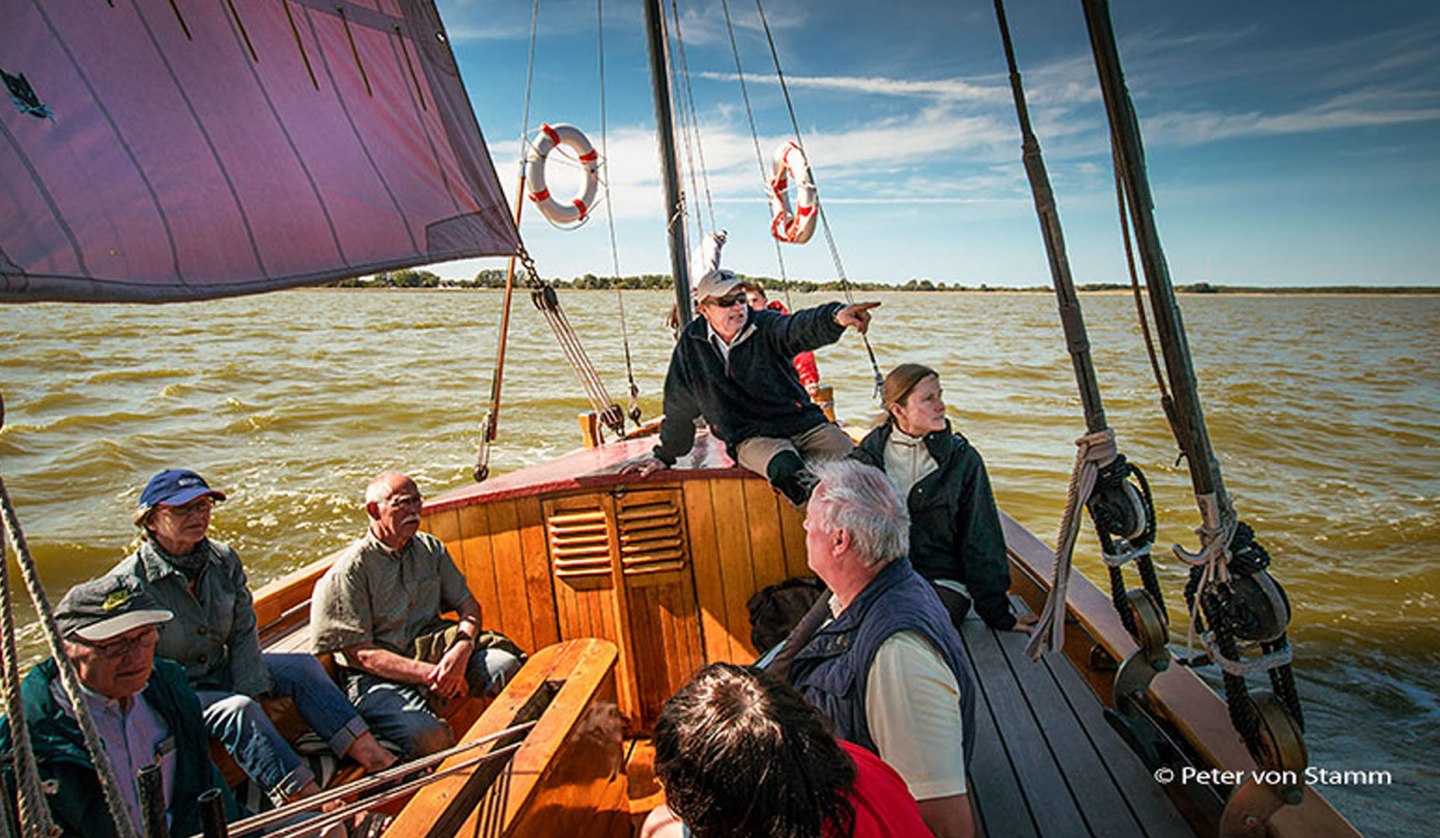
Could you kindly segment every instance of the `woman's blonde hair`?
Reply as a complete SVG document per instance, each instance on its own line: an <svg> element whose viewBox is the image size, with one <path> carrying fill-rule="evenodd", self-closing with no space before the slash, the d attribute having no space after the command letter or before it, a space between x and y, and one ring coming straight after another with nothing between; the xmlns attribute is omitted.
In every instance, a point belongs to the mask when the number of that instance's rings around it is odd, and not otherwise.
<svg viewBox="0 0 1440 838"><path fill-rule="evenodd" d="M142 537L148 538L150 529L149 525L153 521L155 510L158 508L154 505L138 507L132 515L132 521L137 528L141 531Z"/></svg>

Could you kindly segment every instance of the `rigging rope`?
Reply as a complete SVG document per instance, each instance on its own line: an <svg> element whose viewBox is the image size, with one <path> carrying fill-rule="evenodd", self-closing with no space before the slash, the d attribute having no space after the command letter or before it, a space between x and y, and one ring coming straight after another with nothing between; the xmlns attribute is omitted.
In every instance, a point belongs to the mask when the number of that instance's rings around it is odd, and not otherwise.
<svg viewBox="0 0 1440 838"><path fill-rule="evenodd" d="M100 782L106 806L120 838L139 838L119 793L116 778L104 742L97 732L73 665L63 651L59 630L4 480L0 476L0 506L3 510L3 530L16 555L17 562L56 665L63 690L68 698ZM6 700L14 749L18 758L19 798L22 832L27 836L49 836L57 830L51 819L30 742L19 691L18 661L14 644L13 603L7 565L0 573L4 599L0 606L4 619L4 667Z"/></svg>
<svg viewBox="0 0 1440 838"><path fill-rule="evenodd" d="M282 805L229 824L226 831L229 838L238 838L270 828L289 830L300 824L308 835L321 825L314 820L300 820L295 816L320 809L333 801L346 800L346 816L377 806L394 796L403 783L406 792L509 753L523 743L501 741L528 734L538 722L518 722L511 726L427 755L396 763L391 767L336 786L332 786L310 796L293 800ZM466 761L439 768L441 764L463 754ZM487 750L477 756L470 755L479 747L493 744L494 750ZM334 815L333 811L324 814L327 819Z"/></svg>
<svg viewBox="0 0 1440 838"><path fill-rule="evenodd" d="M793 103L779 58L778 53L761 0L755 0L757 9L789 115L796 143L809 161L810 156L804 144ZM847 303L853 305L854 299L828 219L824 201L818 201L818 215ZM883 389L883 380L874 351L867 335L862 333L861 337L871 365L874 378L874 396L878 399Z"/></svg>
<svg viewBox="0 0 1440 838"><path fill-rule="evenodd" d="M477 446L477 459L471 475L477 483L489 478L491 445L497 436L506 353L517 257L513 254L508 261L500 328L498 337L495 368L492 377L491 397L489 408L482 418L480 439ZM518 240L520 215L523 205L526 183L526 160L528 149L528 125L537 41L539 0L534 0L533 4L522 120L521 149L519 160L515 205L513 217Z"/></svg>
<svg viewBox="0 0 1440 838"><path fill-rule="evenodd" d="M763 153L761 149L757 128L739 52L738 44L727 0L721 0L737 76L746 110L758 170L761 182L766 184L765 195L769 193L768 186L769 177ZM771 241L774 247L780 276L786 296L786 309L794 310L790 295L790 288L780 241L772 236Z"/></svg>
<svg viewBox="0 0 1440 838"><path fill-rule="evenodd" d="M597 0L597 18L601 141L601 156L607 167L607 175L603 181L607 221L617 302L630 401L628 416L638 427L642 416L639 400L640 390L635 378L625 310L623 290L620 286L621 275L611 193L608 176L608 131L606 93L603 0Z"/></svg>
<svg viewBox="0 0 1440 838"><path fill-rule="evenodd" d="M525 92L522 117L521 148L520 158L523 174L523 165L528 147L530 129L528 122L532 98L533 80L537 42L539 0L534 0L532 7L532 18L528 54Z"/></svg>
<svg viewBox="0 0 1440 838"><path fill-rule="evenodd" d="M1101 545L1111 586L1111 600L1124 627L1143 646L1150 647L1154 641L1141 636L1153 633L1153 627L1141 627L1147 620L1137 620L1133 597L1126 588L1122 565L1134 560L1147 595L1162 625L1165 620L1164 604L1150 553L1156 529L1153 502L1144 474L1117 452L1109 461L1100 461L1095 486L1086 501ZM1071 357L1089 432L1098 433L1108 429L1081 308L1072 277L1057 205L1040 146L1032 126L1022 80L1002 0L994 0L994 9L1008 70L1021 140L1022 161L1030 186L1047 254L1068 350Z"/></svg>
<svg viewBox="0 0 1440 838"><path fill-rule="evenodd" d="M1149 596L1160 620L1168 624L1163 595L1154 566L1152 551L1157 529L1152 492L1143 472L1118 453L1113 462L1100 467L1095 491L1087 504L1095 525L1111 586L1111 600L1126 630L1139 641L1141 628L1129 603L1129 596L1121 569L1125 564L1134 561L1144 590Z"/></svg>
<svg viewBox="0 0 1440 838"><path fill-rule="evenodd" d="M603 423L617 436L624 436L625 413L611 398L563 311L554 286L541 280L533 259L521 242L517 255L524 269L524 280L532 295L532 302L545 318L575 372L592 408Z"/></svg>
<svg viewBox="0 0 1440 838"><path fill-rule="evenodd" d="M16 788L21 834L27 837L47 835L54 827L44 796L32 747L20 691L21 679L15 642L15 623L12 605L14 601L8 567L2 548L12 540L8 537L9 527L0 528L0 572L0 594L3 598L3 608L0 612L0 629L3 633L3 687L6 711L11 732ZM0 813L0 826L9 819ZM3 478L0 478L0 492L3 492Z"/></svg>
<svg viewBox="0 0 1440 838"><path fill-rule="evenodd" d="M1184 455L1176 430L1178 426L1178 415L1164 375L1160 366L1142 297L1127 209L1126 197L1119 156L1119 149L1112 139L1112 164L1115 175L1117 205L1128 274L1145 347L1153 375L1160 393L1161 405L1180 451L1176 459L1177 465Z"/></svg>
<svg viewBox="0 0 1440 838"><path fill-rule="evenodd" d="M1201 549L1194 555L1175 545L1172 552L1192 567L1184 593L1189 610L1187 647L1192 646L1196 629L1221 669L1226 702L1232 723L1257 761L1266 766L1276 757L1275 738L1261 729L1265 722L1245 676L1261 669L1268 671L1274 694L1294 725L1297 737L1304 727L1303 712L1295 688L1292 661L1285 629L1291 614L1281 586L1268 573L1269 555L1254 539L1253 530L1238 519L1221 486L1217 463L1208 452L1202 418L1193 429L1161 375L1141 305L1129 224L1147 221L1149 201L1135 116L1119 72L1112 32L1101 5L1086 3L1086 16L1106 98L1119 206L1132 287L1167 420L1182 457L1190 456L1192 480L1196 480L1196 500L1202 514ZM1154 276L1147 262L1147 286L1156 305L1157 330L1163 326L1162 300L1171 289L1162 256ZM1186 382L1189 359L1182 354L1181 365L1166 364L1174 380L1191 389L1194 381ZM1249 661L1241 660L1246 649L1259 647L1261 655ZM1197 479L1206 468L1211 468L1208 492ZM1198 420L1198 403L1192 389L1181 395L1195 403L1192 409ZM1179 349L1184 352L1184 337L1175 314ZM1258 592L1264 602L1245 601L1245 594ZM1199 451L1208 462L1196 462L1192 451ZM1122 131L1129 145L1122 149ZM1136 180L1124 180L1127 172Z"/></svg>
<svg viewBox="0 0 1440 838"><path fill-rule="evenodd" d="M545 318L586 394L592 408L604 424L618 437L624 435L625 412L611 399L573 328L566 319L553 286L543 281L519 234L519 221L525 189L525 160L531 145L528 125L537 39L539 0L534 0L522 128L519 181L514 218L517 236L517 252L510 260L495 372L492 381L491 405L482 422L482 433L473 474L477 482L488 478L491 444L496 436L510 312L516 261L520 261L524 270L523 281L531 291L533 303ZM626 341L627 372L630 358L627 334ZM632 399L637 390L631 373ZM606 183L607 203L610 194Z"/></svg>
<svg viewBox="0 0 1440 838"><path fill-rule="evenodd" d="M682 80L685 94L681 99L681 125L686 147L686 154L692 182L692 191L699 191L699 186L695 179L696 170L695 157L699 158L699 172L704 184L704 193L712 231L718 230L700 133L698 111L696 106L688 68L677 0L671 0L677 48L672 54L672 59L677 65L673 73ZM704 240L703 222L698 211L695 219L697 227L697 240Z"/></svg>

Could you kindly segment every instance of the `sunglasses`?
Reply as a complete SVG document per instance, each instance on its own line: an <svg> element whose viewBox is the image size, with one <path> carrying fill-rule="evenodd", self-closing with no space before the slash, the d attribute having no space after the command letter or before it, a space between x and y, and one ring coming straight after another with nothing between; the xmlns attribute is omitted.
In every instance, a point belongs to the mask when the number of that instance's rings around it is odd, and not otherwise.
<svg viewBox="0 0 1440 838"><path fill-rule="evenodd" d="M78 643L94 650L101 656L109 660L118 660L129 654L137 648L150 648L156 645L160 637L160 627L152 624L148 629L140 634L125 640L102 643L87 641L77 637L73 638L74 642Z"/></svg>
<svg viewBox="0 0 1440 838"><path fill-rule="evenodd" d="M744 304L747 300L747 294L744 292L738 292L731 295L723 297L711 299L707 304L719 308L729 308L737 304Z"/></svg>
<svg viewBox="0 0 1440 838"><path fill-rule="evenodd" d="M158 508L182 518L210 512L216 504L214 496L206 496L180 506L171 506L162 505Z"/></svg>

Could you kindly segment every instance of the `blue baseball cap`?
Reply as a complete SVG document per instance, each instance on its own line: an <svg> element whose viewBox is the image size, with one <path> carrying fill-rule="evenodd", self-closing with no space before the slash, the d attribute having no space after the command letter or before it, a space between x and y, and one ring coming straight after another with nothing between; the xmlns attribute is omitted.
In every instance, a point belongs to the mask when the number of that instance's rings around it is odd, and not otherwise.
<svg viewBox="0 0 1440 838"><path fill-rule="evenodd" d="M184 469L168 469L153 476L149 481L139 499L139 506L143 509L148 509L158 505L173 506L180 506L207 495L222 501L227 498L224 493L210 488L204 479L195 472Z"/></svg>

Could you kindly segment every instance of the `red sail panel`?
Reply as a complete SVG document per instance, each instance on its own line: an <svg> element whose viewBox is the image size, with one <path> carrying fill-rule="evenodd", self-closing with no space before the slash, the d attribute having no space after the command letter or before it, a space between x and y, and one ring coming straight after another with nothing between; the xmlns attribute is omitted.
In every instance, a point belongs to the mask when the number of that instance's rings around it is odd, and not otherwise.
<svg viewBox="0 0 1440 838"><path fill-rule="evenodd" d="M436 10L429 0L224 0L173 4L167 0L81 3L5 0L0 52L0 301L157 301L214 298L319 283L386 270L453 259L515 253L518 238Z"/></svg>

